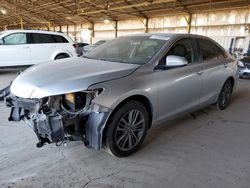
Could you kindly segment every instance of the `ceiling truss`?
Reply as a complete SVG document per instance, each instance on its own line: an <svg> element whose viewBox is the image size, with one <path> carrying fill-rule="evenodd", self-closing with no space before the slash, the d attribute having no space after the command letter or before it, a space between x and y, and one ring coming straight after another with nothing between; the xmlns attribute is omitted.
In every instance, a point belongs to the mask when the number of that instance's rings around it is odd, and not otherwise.
<svg viewBox="0 0 250 188"><path fill-rule="evenodd" d="M0 27L8 26L19 27L21 20L26 27L41 26L50 26L69 25L76 24L102 22L105 18L114 21L137 18L146 19L151 17L167 15L179 14L181 13L189 16L194 13L217 10L222 10L238 8L248 8L250 4L250 0L51 0L1 0L0 10L5 10L7 14L0 13Z"/></svg>

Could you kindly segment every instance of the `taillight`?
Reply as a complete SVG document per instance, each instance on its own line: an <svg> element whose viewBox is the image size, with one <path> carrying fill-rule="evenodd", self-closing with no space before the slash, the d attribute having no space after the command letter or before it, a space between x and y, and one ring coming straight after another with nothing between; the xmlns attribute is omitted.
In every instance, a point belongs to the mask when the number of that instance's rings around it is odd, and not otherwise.
<svg viewBox="0 0 250 188"><path fill-rule="evenodd" d="M73 44L73 47L76 48L77 47L76 44Z"/></svg>

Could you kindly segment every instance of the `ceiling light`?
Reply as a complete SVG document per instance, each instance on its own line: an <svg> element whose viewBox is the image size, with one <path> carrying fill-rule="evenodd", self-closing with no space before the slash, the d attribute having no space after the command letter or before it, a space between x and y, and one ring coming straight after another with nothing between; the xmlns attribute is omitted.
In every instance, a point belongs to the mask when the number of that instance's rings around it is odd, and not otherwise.
<svg viewBox="0 0 250 188"><path fill-rule="evenodd" d="M7 10L2 9L1 8L1 13L4 14L8 13L5 11Z"/></svg>
<svg viewBox="0 0 250 188"><path fill-rule="evenodd" d="M110 23L110 20L106 19L105 18L104 23Z"/></svg>

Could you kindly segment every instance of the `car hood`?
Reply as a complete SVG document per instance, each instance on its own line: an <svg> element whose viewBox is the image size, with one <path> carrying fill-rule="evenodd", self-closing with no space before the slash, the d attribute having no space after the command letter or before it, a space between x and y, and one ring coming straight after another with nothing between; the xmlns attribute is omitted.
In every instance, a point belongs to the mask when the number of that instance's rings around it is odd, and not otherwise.
<svg viewBox="0 0 250 188"><path fill-rule="evenodd" d="M10 89L13 94L19 97L24 98L41 98L49 96L57 95L74 92L86 90L91 85L101 82L120 78L126 76L134 71L139 65L132 64L128 64L95 60L83 58L68 58L66 59L58 60L34 66L26 70L17 77L13 82Z"/></svg>

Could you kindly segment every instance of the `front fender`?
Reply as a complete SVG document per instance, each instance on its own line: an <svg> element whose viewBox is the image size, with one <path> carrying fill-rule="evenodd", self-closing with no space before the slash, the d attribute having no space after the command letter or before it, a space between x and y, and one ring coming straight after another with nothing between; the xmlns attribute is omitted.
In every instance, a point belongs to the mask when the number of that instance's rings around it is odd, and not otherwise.
<svg viewBox="0 0 250 188"><path fill-rule="evenodd" d="M88 88L89 90L93 89L102 88L103 92L93 100L93 102L102 106L104 106L112 110L116 108L120 103L128 98L135 96L142 96L148 99L152 106L153 111L152 115L154 116L152 118L153 122L156 116L157 110L157 94L158 86L153 82L150 81L154 79L152 78L140 77L137 79L130 79L129 77L125 77L125 78L118 79L105 82L97 84L95 84Z"/></svg>
<svg viewBox="0 0 250 188"><path fill-rule="evenodd" d="M104 107L110 111L105 112L99 112L91 113L85 126L86 136L86 140L88 140L88 143L85 143L86 146L93 149L100 150L102 145L104 131L107 126L108 126L107 123L114 109L116 109L120 103L132 96L139 96L137 95L143 96L149 99L150 97L146 91L134 90L120 95L118 99L113 101L108 107ZM105 101L104 96L98 98L98 100L94 99L92 102L99 106L102 101ZM152 120L154 116L155 115L153 115Z"/></svg>

